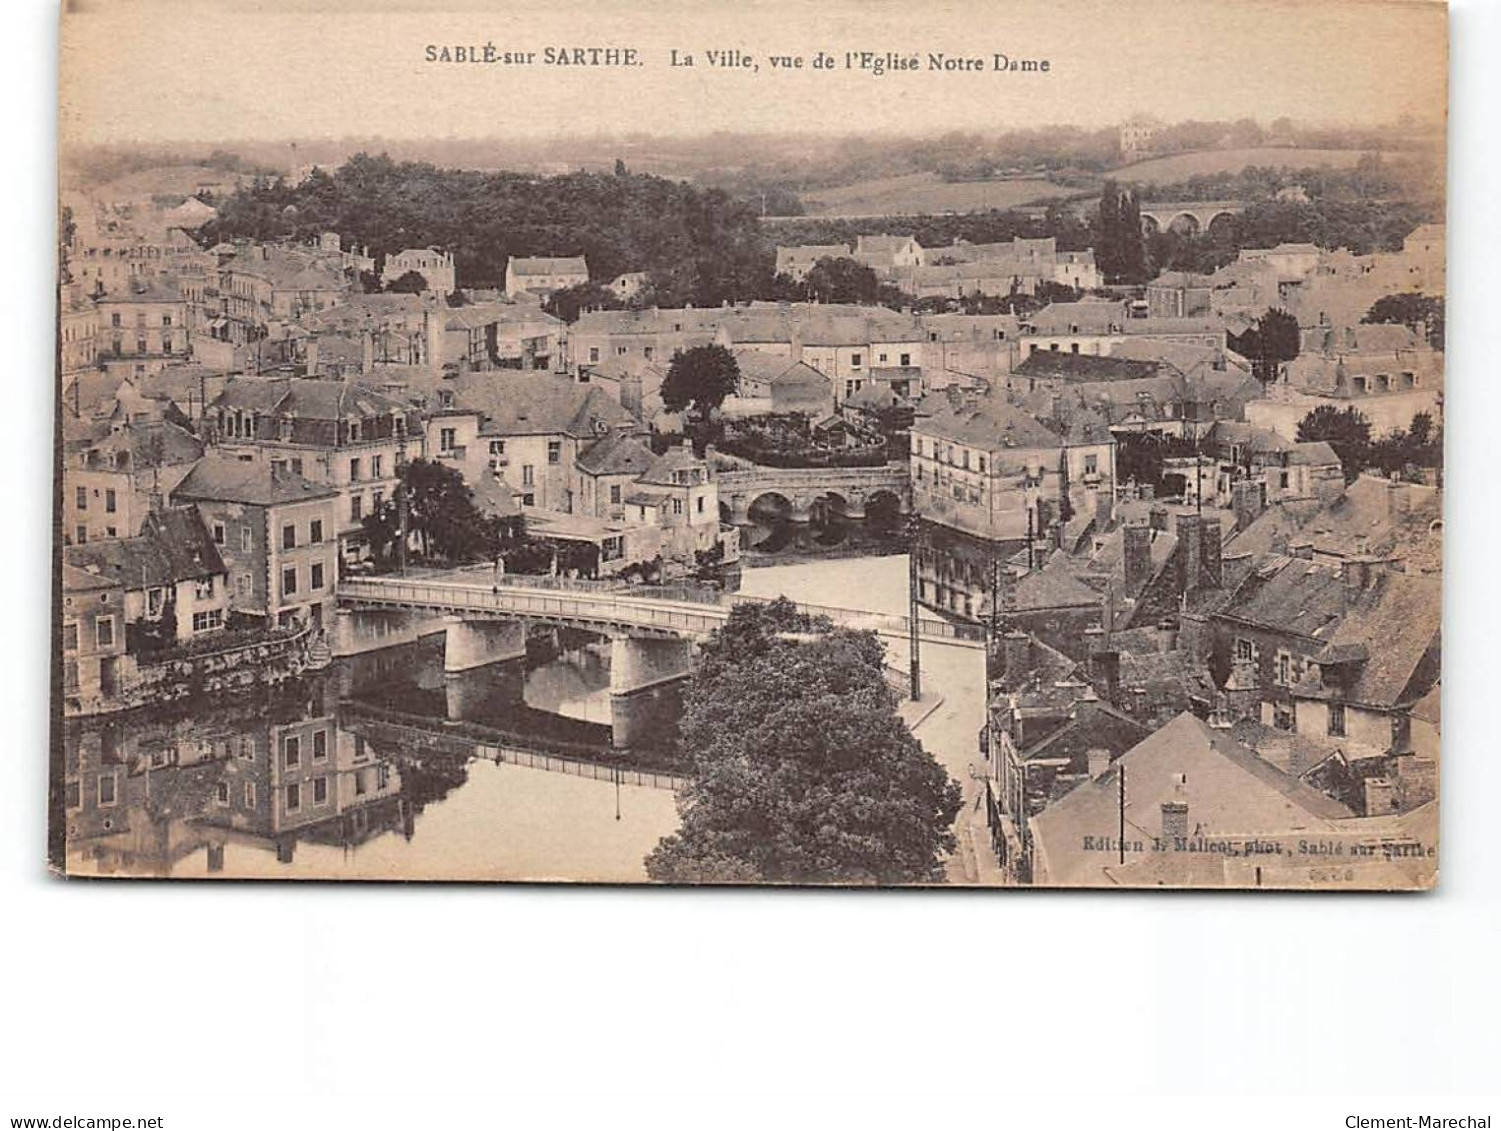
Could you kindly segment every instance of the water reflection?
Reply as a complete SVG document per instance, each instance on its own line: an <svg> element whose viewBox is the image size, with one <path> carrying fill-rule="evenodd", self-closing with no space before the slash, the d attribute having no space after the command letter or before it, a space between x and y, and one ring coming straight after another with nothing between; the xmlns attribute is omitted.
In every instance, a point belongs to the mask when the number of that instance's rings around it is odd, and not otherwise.
<svg viewBox="0 0 1501 1131"><path fill-rule="evenodd" d="M186 711L145 711L99 720L69 720L64 731L64 796L69 872L90 875L346 878L543 878L620 881L642 879L641 858L677 824L673 793L661 778L654 787L577 775L592 763L550 761L551 770L495 761L502 751L487 721L515 734L534 729L527 749L558 750L575 758L610 758L608 648L578 640L556 655L444 677L440 650L426 641L340 664L311 679Z"/></svg>

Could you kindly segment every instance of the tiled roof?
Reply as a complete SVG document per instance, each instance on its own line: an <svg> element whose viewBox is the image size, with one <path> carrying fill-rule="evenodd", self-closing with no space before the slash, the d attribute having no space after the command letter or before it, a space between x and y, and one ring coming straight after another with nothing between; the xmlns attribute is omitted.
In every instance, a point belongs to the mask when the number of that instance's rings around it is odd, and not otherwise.
<svg viewBox="0 0 1501 1131"><path fill-rule="evenodd" d="M181 581L226 573L225 565L203 524L196 507L172 507L149 515L139 537L95 542L65 548L65 561L73 567L103 578L112 579L126 589L157 588Z"/></svg>
<svg viewBox="0 0 1501 1131"><path fill-rule="evenodd" d="M564 257L529 257L513 256L510 261L509 268L519 275L532 275L587 274L586 258L582 256Z"/></svg>
<svg viewBox="0 0 1501 1131"><path fill-rule="evenodd" d="M455 406L481 413L481 435L568 435L579 438L601 435L604 430L636 423L630 413L598 388L552 374L489 372L463 375L447 383L455 395Z"/></svg>
<svg viewBox="0 0 1501 1131"><path fill-rule="evenodd" d="M1056 379L1078 382L1098 382L1146 378L1157 374L1160 365L1153 361L1137 360L1115 356L1101 356L1050 350L1037 350L1024 359L1013 371L1017 376Z"/></svg>
<svg viewBox="0 0 1501 1131"><path fill-rule="evenodd" d="M630 434L620 431L611 431L581 450L575 461L580 470L592 475L644 474L655 462L657 458L647 446Z"/></svg>
<svg viewBox="0 0 1501 1131"><path fill-rule="evenodd" d="M335 487L316 484L289 470L273 469L268 463L259 460L243 461L216 454L204 456L173 491L174 499L231 502L263 506L269 506L337 496L339 492Z"/></svg>

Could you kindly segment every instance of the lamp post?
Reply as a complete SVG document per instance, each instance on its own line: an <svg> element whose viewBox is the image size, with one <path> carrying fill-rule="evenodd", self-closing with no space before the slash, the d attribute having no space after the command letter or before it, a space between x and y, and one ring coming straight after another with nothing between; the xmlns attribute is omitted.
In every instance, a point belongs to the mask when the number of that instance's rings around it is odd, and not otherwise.
<svg viewBox="0 0 1501 1131"><path fill-rule="evenodd" d="M910 699L917 702L921 697L920 639L919 632L919 595L920 585L918 567L918 553L920 542L920 522L916 513L910 515L907 523L909 570L909 655Z"/></svg>
<svg viewBox="0 0 1501 1131"><path fill-rule="evenodd" d="M395 490L398 513L398 541L399 571L401 576L407 576L408 531L409 513L405 480L406 456L406 439L404 431L399 440L397 455L397 464L398 480Z"/></svg>

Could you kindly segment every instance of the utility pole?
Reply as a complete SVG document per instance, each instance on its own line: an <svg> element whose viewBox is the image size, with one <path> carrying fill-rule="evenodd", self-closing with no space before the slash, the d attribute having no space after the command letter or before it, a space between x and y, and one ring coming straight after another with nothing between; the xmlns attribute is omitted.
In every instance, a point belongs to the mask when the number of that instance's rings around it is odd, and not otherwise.
<svg viewBox="0 0 1501 1131"><path fill-rule="evenodd" d="M920 537L920 524L915 512L908 520L909 566L909 617L910 697L914 702L921 698L920 647L919 640L919 591L918 552Z"/></svg>
<svg viewBox="0 0 1501 1131"><path fill-rule="evenodd" d="M1118 776L1118 810L1119 814L1118 843L1119 863L1125 865L1125 826L1126 770L1123 762L1117 761Z"/></svg>

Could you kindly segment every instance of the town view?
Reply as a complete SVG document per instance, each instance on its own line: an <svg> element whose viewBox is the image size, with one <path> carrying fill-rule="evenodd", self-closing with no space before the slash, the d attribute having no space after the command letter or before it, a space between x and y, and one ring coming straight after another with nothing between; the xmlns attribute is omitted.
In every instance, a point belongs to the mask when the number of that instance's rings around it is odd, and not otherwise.
<svg viewBox="0 0 1501 1131"><path fill-rule="evenodd" d="M909 137L709 134L494 141L370 139L80 146L64 155L60 217L56 829L66 872L94 876L822 884L1393 889L1430 887L1437 874L1445 315L1443 121L1340 127L1293 120L1174 121L1126 113L1110 127L1048 126Z"/></svg>

